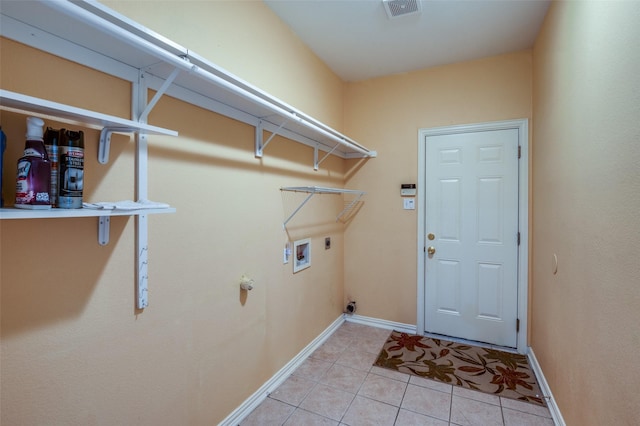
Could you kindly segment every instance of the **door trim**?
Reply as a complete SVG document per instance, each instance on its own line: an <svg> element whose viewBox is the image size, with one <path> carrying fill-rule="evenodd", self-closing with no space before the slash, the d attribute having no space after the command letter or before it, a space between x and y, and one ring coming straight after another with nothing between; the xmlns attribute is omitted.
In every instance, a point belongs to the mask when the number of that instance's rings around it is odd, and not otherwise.
<svg viewBox="0 0 640 426"><path fill-rule="evenodd" d="M518 119L513 120L419 129L418 136L418 182L424 182L426 178L426 150L425 137L484 131L512 129L517 129L521 154L518 170L518 189L519 193L518 208L518 224L520 235L520 244L518 252L518 317L520 321L516 350L522 354L527 354L528 330L528 312L529 230L528 214L529 210L529 142L528 119ZM424 251L426 244L425 226L426 216L426 189L424 184L418 184L417 205L418 234L417 243L417 321L416 325L417 333L421 335L425 334L425 274Z"/></svg>

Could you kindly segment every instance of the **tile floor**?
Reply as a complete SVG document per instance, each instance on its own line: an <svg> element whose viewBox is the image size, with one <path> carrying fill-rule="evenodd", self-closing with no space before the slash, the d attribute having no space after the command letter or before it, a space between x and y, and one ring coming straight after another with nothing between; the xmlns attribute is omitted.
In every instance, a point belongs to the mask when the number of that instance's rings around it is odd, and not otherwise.
<svg viewBox="0 0 640 426"><path fill-rule="evenodd" d="M242 422L241 426L262 425L301 425L305 426L322 425L395 425L399 426L496 425L553 425L549 410L532 404L499 397L373 366L375 359L391 331L348 322L346 322L319 348L277 389L273 392Z"/></svg>

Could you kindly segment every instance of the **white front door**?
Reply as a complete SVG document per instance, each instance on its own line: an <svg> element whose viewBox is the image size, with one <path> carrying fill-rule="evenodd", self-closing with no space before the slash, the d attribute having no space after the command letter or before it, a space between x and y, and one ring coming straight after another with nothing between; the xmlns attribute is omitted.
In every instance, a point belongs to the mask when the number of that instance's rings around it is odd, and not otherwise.
<svg viewBox="0 0 640 426"><path fill-rule="evenodd" d="M421 183L425 187L424 292L424 329L428 332L510 347L517 347L518 289L518 240L519 236L518 159L519 129L501 129L425 136L425 181Z"/></svg>

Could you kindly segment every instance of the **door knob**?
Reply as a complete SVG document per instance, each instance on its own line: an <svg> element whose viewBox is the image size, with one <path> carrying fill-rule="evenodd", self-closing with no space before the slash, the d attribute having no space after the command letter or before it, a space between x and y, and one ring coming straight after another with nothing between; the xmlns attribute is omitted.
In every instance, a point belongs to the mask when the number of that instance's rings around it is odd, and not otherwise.
<svg viewBox="0 0 640 426"><path fill-rule="evenodd" d="M435 247L431 246L430 245L427 249L427 253L430 255L433 255L436 251Z"/></svg>

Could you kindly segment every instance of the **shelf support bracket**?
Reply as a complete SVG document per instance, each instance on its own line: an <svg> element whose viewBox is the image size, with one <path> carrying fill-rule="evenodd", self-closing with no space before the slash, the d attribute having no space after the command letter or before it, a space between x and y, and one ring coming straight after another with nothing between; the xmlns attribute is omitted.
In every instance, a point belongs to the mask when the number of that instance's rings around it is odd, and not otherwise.
<svg viewBox="0 0 640 426"><path fill-rule="evenodd" d="M287 222L288 223L298 212L315 194L315 192L311 192L305 199L292 213L284 222L282 227L286 229Z"/></svg>
<svg viewBox="0 0 640 426"><path fill-rule="evenodd" d="M98 243L103 246L105 246L109 243L110 225L110 216L100 216L98 219Z"/></svg>
<svg viewBox="0 0 640 426"><path fill-rule="evenodd" d="M262 158L264 149L278 133L284 126L289 120L285 120L274 132L273 131L267 140L263 143L263 133L264 129L262 120L261 119L256 127L255 150L255 157Z"/></svg>
<svg viewBox="0 0 640 426"><path fill-rule="evenodd" d="M340 143L338 143L328 152L321 158L323 159L318 160L319 154L318 144L314 148L314 169L316 172L319 168L319 165L337 149L340 145Z"/></svg>
<svg viewBox="0 0 640 426"><path fill-rule="evenodd" d="M107 164L109 160L109 156L110 148L111 137L113 133L130 133L134 131L133 129L126 127L104 127L100 133L100 137L98 151L98 160L100 164Z"/></svg>
<svg viewBox="0 0 640 426"><path fill-rule="evenodd" d="M148 103L138 119L139 122L147 122L148 115L155 106L159 100L166 92L169 87L173 82L180 72L181 70L176 67L170 75L164 82L155 94L149 103Z"/></svg>

